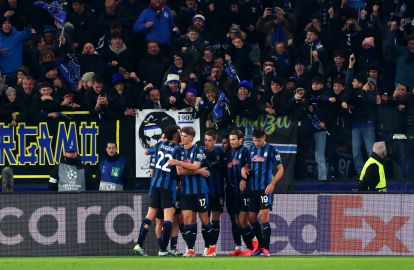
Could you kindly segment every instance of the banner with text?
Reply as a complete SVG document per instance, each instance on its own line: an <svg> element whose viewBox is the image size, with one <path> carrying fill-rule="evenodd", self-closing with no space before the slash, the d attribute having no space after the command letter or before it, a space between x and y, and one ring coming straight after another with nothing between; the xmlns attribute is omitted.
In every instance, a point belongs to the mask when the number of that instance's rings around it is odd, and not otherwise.
<svg viewBox="0 0 414 270"><path fill-rule="evenodd" d="M137 239L139 228L148 208L148 195L130 192L111 192L97 193L63 193L0 194L0 256L62 256L133 255L132 249ZM274 254L291 255L414 255L414 194L278 194L274 195L273 210L270 214L271 235L270 252ZM221 228L218 243L218 254L226 254L235 248L231 231L231 223L226 212L221 217ZM159 250L152 226L144 244L146 251L154 256ZM204 247L203 239L200 228L198 228L196 247L197 254L201 254ZM180 234L178 242L180 251L185 250L185 244Z"/></svg>
<svg viewBox="0 0 414 270"><path fill-rule="evenodd" d="M162 132L166 127L173 125L177 125L181 127L187 126L191 126L196 130L196 135L194 142L200 141L200 126L199 119L194 119L193 113L185 110L177 111L155 110L141 110L136 118L136 126L135 130L136 134L135 139L136 137L136 177L142 178L149 177L149 172L150 156L146 156L145 153L147 149L153 147L160 140Z"/></svg>

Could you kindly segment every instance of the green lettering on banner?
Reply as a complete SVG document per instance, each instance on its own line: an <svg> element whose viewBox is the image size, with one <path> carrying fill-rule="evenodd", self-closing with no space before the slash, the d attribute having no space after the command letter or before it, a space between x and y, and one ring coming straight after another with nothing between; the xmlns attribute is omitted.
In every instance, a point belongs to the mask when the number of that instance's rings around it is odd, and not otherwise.
<svg viewBox="0 0 414 270"><path fill-rule="evenodd" d="M238 116L236 116L235 123L238 128L255 129L253 128L262 127L267 135L271 135L275 133L277 129L287 129L291 128L292 121L287 117L289 116L282 116L264 115L266 116L260 115L257 120L253 120Z"/></svg>

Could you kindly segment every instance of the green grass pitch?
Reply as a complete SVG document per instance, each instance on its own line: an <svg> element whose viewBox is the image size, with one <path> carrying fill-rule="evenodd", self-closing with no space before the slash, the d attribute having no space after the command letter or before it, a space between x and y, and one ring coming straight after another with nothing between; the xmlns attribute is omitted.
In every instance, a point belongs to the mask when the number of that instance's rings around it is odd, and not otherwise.
<svg viewBox="0 0 414 270"><path fill-rule="evenodd" d="M147 270L157 269L168 270L187 270L185 269L198 270L210 269L219 270L231 269L242 270L270 270L274 269L279 270L304 270L308 269L317 270L352 270L356 269L367 270L390 270L394 269L403 270L410 270L414 269L414 257L400 257L360 256L356 257L346 256L310 256L306 257L292 256L275 256L268 258L219 257L211 258L201 258L203 257L189 258L127 257L43 257L23 258L19 257L11 258L0 258L0 270L6 270L11 269L15 270L22 269L62 270L71 269L102 270L117 270L121 269L130 270L136 269Z"/></svg>

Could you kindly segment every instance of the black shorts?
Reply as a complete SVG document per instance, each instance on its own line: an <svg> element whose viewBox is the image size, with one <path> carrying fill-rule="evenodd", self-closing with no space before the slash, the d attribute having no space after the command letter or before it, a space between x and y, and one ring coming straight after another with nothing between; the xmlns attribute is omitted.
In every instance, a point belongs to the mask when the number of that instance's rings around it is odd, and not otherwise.
<svg viewBox="0 0 414 270"><path fill-rule="evenodd" d="M160 209L162 209L174 207L175 203L176 200L175 195L172 191L155 187L152 187L150 194L150 199L149 206L153 208Z"/></svg>
<svg viewBox="0 0 414 270"><path fill-rule="evenodd" d="M248 195L242 194L238 194L234 191L233 190L229 190L227 191L226 192L226 204L227 212L230 214L237 214L240 212L246 212L248 211L249 201L249 197L246 196Z"/></svg>
<svg viewBox="0 0 414 270"><path fill-rule="evenodd" d="M184 210L192 210L192 211L200 213L208 211L208 196L206 195L201 194L197 195L181 195L181 209Z"/></svg>
<svg viewBox="0 0 414 270"><path fill-rule="evenodd" d="M273 194L271 195L266 195L263 190L258 190L260 191L254 191L249 194L250 202L248 209L249 212L259 213L259 211L264 209L268 209L272 210L273 198Z"/></svg>
<svg viewBox="0 0 414 270"><path fill-rule="evenodd" d="M181 209L180 204L181 204L179 195L177 195L177 198L174 205L175 211L174 215L178 215L181 214ZM159 208L157 211L156 218L158 219L162 219L164 218L164 214L163 209Z"/></svg>
<svg viewBox="0 0 414 270"><path fill-rule="evenodd" d="M225 199L224 195L220 195L216 196L209 196L209 203L208 208L209 206L209 211L214 212L218 212L223 213L223 211Z"/></svg>

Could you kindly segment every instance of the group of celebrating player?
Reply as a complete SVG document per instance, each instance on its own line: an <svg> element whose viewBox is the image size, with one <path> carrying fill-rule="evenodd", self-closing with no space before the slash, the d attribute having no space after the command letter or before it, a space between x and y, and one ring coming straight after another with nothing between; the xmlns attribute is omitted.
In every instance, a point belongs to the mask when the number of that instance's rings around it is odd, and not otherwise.
<svg viewBox="0 0 414 270"><path fill-rule="evenodd" d="M228 255L233 256L269 256L269 246L271 231L269 220L269 212L272 207L274 187L283 175L283 167L279 153L274 146L266 142L266 135L262 129L253 130L253 145L249 148L243 145L244 135L239 129L231 131L229 137L222 138L222 147L216 146L217 134L213 131L207 131L204 136L204 146L194 145L195 131L192 127L169 126L164 131L161 141L147 153L151 155L151 181L149 194L150 200L147 214L141 225L137 243L134 248L135 253L142 256L147 256L143 247L146 235L152 222L156 219L156 234L160 248L158 256L178 256L191 257L195 256L195 245L197 233L197 212L202 224L202 234L205 244L203 256L215 256L220 232L220 219L226 200L226 207L232 223L232 232L235 245L235 250ZM183 255L177 251L177 241L179 230L187 246L187 251ZM242 251L242 237L247 249ZM170 242L170 250L167 249Z"/></svg>

